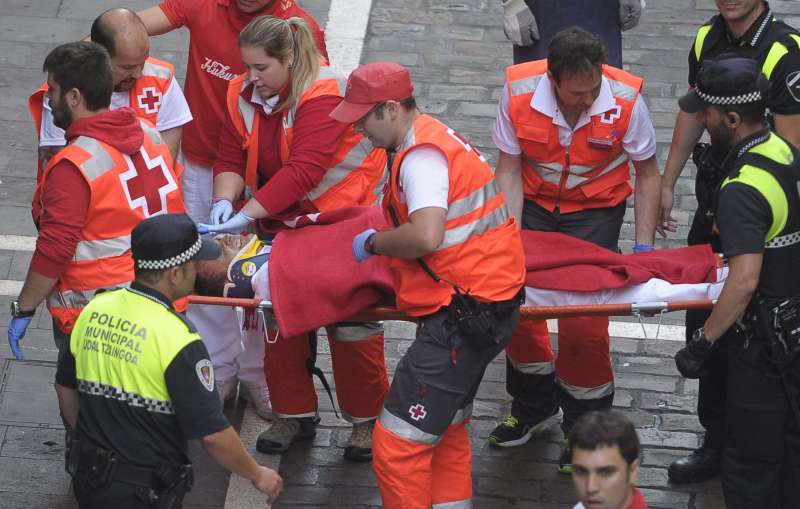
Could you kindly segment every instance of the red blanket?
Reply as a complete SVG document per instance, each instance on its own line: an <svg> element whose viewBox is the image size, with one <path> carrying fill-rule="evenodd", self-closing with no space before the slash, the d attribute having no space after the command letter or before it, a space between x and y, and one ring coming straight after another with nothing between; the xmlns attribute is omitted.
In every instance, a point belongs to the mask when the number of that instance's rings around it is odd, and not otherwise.
<svg viewBox="0 0 800 509"><path fill-rule="evenodd" d="M379 208L354 207L298 220L297 229L283 231L275 238L269 266L270 291L278 326L285 338L328 324L335 323L392 295L394 290L387 257L375 256L359 264L352 259L352 238L369 226L378 230L388 228ZM695 283L713 281L715 277L716 259L707 245L676 249L665 249L643 254L622 255L572 237L557 233L522 231L522 238L526 254L527 286L556 290L589 291L619 288L657 278L674 283Z"/></svg>

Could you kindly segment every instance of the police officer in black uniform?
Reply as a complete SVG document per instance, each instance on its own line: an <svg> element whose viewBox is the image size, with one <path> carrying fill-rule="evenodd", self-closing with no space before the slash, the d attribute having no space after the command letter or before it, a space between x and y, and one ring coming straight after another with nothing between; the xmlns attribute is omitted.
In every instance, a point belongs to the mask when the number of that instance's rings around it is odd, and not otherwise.
<svg viewBox="0 0 800 509"><path fill-rule="evenodd" d="M800 492L800 411L798 405L800 390L800 276L797 265L800 260L800 151L769 129L764 117L768 84L757 61L739 57L704 61L694 90L679 100L681 110L694 115L709 131L713 145L729 152L723 163L724 177L715 196L715 218L723 253L728 258L729 273L719 300L703 326L696 330L686 347L676 355L676 363L683 376L697 378L722 335L728 331L727 419L722 464L722 485L728 509L753 508L785 509L798 507Z"/></svg>
<svg viewBox="0 0 800 509"><path fill-rule="evenodd" d="M772 85L767 104L775 131L796 146L800 146L800 36L794 28L775 18L767 2L760 0L739 0L735 2L716 1L720 13L699 28L689 55L689 86L695 87L700 66L707 59L730 53L755 59ZM662 181L662 229L675 231L675 223L671 215L674 198L674 185L691 153L697 169L695 184L697 207L688 236L689 245L711 243L716 253L720 251L719 238L711 232L714 214L712 197L723 176L720 165L726 154L726 150L706 144L697 144L705 128L692 115L681 111L677 117L673 138ZM725 427L725 403L726 369L725 341L721 341L706 366L706 374L700 380L698 402L698 416L706 431L704 445L687 457L677 460L670 465L668 473L671 481L678 483L699 482L718 475ZM708 312L700 310L686 312L686 333L688 341L708 317Z"/></svg>
<svg viewBox="0 0 800 509"><path fill-rule="evenodd" d="M73 330L68 350L59 364L56 377L62 411L73 432L67 448L67 471L72 475L75 495L81 508L180 508L184 494L191 489L193 478L187 452L187 439L199 439L211 456L224 467L252 481L257 488L275 500L283 484L276 471L258 465L246 451L224 415L215 387L213 368L207 350L193 325L172 307L172 302L188 295L193 288L199 260L215 259L222 252L216 243L201 240L191 219L183 214L156 215L143 221L132 231L131 250L135 266L135 281L128 287L99 294L81 313Z"/></svg>

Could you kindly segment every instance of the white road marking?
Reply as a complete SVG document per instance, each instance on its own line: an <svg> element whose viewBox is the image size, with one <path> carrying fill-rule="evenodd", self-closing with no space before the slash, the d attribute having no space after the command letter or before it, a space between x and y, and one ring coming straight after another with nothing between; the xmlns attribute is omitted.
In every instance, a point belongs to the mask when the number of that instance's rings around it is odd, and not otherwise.
<svg viewBox="0 0 800 509"><path fill-rule="evenodd" d="M367 29L371 8L372 0L331 0L328 16L328 20L325 30L327 48L332 67L344 73L348 74L359 65Z"/></svg>

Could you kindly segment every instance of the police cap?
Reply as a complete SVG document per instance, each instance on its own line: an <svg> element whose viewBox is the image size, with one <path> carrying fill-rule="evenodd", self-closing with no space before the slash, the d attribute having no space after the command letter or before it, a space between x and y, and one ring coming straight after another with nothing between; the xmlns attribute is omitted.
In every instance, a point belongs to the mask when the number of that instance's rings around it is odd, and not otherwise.
<svg viewBox="0 0 800 509"><path fill-rule="evenodd" d="M679 99L679 105L681 110L688 113L696 113L705 109L710 106L735 106L756 103L766 99L769 88L769 82L762 74L761 68L757 60L729 54L720 56L716 59L704 61L698 73L695 88Z"/></svg>
<svg viewBox="0 0 800 509"><path fill-rule="evenodd" d="M218 258L221 254L221 247L214 241L209 239L203 240L198 233L195 223L185 214L161 214L145 219L136 226L132 232L131 239L131 252L137 268L149 270L161 270L180 265L192 260L212 260Z"/></svg>

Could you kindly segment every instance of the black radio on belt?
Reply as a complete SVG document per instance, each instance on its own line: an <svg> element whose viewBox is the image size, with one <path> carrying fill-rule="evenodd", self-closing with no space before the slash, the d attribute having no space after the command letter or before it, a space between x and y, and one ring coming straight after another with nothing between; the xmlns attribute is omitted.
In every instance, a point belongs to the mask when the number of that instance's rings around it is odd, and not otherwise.
<svg viewBox="0 0 800 509"><path fill-rule="evenodd" d="M460 333L471 346L477 350L482 350L497 344L499 340L493 333L494 318L488 307L467 293L462 293L457 287L450 306L451 317Z"/></svg>
<svg viewBox="0 0 800 509"><path fill-rule="evenodd" d="M773 309L774 317L774 327L778 335L782 339L787 350L790 351L800 348L800 296L785 300Z"/></svg>

